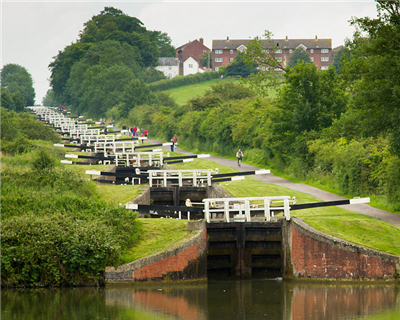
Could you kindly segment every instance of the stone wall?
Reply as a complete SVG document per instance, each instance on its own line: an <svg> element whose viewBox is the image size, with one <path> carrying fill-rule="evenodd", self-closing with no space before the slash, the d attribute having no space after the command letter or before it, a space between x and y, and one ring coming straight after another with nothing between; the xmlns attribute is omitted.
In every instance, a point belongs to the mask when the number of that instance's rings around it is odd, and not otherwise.
<svg viewBox="0 0 400 320"><path fill-rule="evenodd" d="M293 217L290 223L286 224L289 228L287 235L285 253L290 247L290 257L286 257L285 274L300 278L308 277L312 278L339 279L394 279L394 277L400 270L400 257L357 245L323 233L311 227L299 219ZM288 258L290 259L290 265L289 267Z"/></svg>
<svg viewBox="0 0 400 320"><path fill-rule="evenodd" d="M111 267L106 268L105 277L106 283L117 283L143 281L156 281L163 280L167 281L174 280L205 279L207 275L206 263L207 259L207 250L206 229L197 230L195 235L188 241L178 247L168 251L154 254L121 266L117 268Z"/></svg>

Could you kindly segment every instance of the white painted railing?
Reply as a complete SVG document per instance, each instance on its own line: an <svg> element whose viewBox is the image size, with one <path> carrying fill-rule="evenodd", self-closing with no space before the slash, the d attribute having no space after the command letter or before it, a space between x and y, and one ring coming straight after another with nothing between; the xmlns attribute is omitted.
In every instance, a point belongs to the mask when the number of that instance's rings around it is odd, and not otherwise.
<svg viewBox="0 0 400 320"><path fill-rule="evenodd" d="M204 170L148 170L149 176L149 183L150 187L156 186L157 187L166 187L175 184L182 186L184 182L185 182L192 186L197 186L202 185L205 183L209 186L211 186L211 181L213 169L206 169Z"/></svg>
<svg viewBox="0 0 400 320"><path fill-rule="evenodd" d="M212 221L223 221L228 222L232 221L245 222L251 222L251 214L254 210L258 212L263 211L266 221L270 221L272 216L274 218L274 211L283 211L283 214L286 220L290 220L290 196L273 196L271 197L259 197L237 198L225 198L203 199L204 205L204 212L205 218L208 223ZM278 204L280 205L273 205Z"/></svg>
<svg viewBox="0 0 400 320"><path fill-rule="evenodd" d="M163 166L163 152L144 152L124 153L119 152L115 154L115 165L118 166L127 166L127 167L131 166L138 167L142 166L142 163L146 163L146 166Z"/></svg>

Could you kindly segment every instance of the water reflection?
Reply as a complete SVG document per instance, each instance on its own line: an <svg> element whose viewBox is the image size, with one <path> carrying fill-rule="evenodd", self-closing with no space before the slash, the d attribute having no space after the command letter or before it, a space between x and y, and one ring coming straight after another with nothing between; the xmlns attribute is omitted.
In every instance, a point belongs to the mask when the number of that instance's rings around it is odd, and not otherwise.
<svg viewBox="0 0 400 320"><path fill-rule="evenodd" d="M1 293L1 320L32 319L38 320L47 319L122 319L144 319L148 320L163 319L201 320L210 319L269 319L273 320L312 319L318 320L339 319L362 319L369 315L373 319L381 319L382 314L387 319L400 319L400 294L398 285L342 284L315 284L269 280L250 280L246 281L212 281L200 284L151 285L151 287L136 287L78 288L63 289L11 290L3 289Z"/></svg>

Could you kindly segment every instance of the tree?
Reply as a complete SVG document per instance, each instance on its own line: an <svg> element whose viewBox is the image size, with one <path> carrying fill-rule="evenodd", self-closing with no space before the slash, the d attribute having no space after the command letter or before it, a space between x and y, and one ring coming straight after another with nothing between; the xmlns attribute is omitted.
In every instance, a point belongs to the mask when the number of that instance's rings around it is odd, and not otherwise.
<svg viewBox="0 0 400 320"><path fill-rule="evenodd" d="M259 71L256 69L256 65L254 62L253 65L247 64L244 61L242 52L239 52L237 56L235 58L233 63L229 64L225 70L225 75L228 76L239 76L243 78L245 78L252 74L255 74Z"/></svg>
<svg viewBox="0 0 400 320"><path fill-rule="evenodd" d="M337 73L340 73L340 71L342 64L341 60L344 55L345 51L345 49L346 48L342 47L334 54L333 59L333 63L332 63L335 68Z"/></svg>
<svg viewBox="0 0 400 320"><path fill-rule="evenodd" d="M208 51L203 53L199 60L200 65L204 68L212 68L212 64L211 51Z"/></svg>
<svg viewBox="0 0 400 320"><path fill-rule="evenodd" d="M309 139L313 132L319 132L323 129L331 126L333 120L339 118L341 114L345 109L347 100L339 79L333 67L320 72L314 64L307 64L302 62L288 69L285 75L285 83L282 88L280 96L273 111L271 113L271 132L270 145L274 146L279 152L282 155L293 153L293 148L297 140L301 139L301 135L307 135ZM307 153L306 146L302 152Z"/></svg>
<svg viewBox="0 0 400 320"><path fill-rule="evenodd" d="M44 106L53 107L58 106L59 104L56 99L54 94L54 90L50 89L46 92L46 94L44 98L43 97L42 103Z"/></svg>
<svg viewBox="0 0 400 320"><path fill-rule="evenodd" d="M1 73L1 88L3 89L7 88L11 94L19 91L25 100L25 104L24 107L28 105L30 106L34 105L35 101L35 92L33 86L33 81L31 76L27 70L23 67L17 64L7 64L2 68Z"/></svg>
<svg viewBox="0 0 400 320"><path fill-rule="evenodd" d="M289 58L289 65L290 67L294 67L297 64L302 62L307 63L312 63L309 55L304 49L303 47L299 46L293 51Z"/></svg>
<svg viewBox="0 0 400 320"><path fill-rule="evenodd" d="M285 69L280 60L281 59L276 58L275 53L278 49L274 44L271 38L273 35L270 31L266 30L264 34L264 39L259 39L259 36L248 42L247 48L243 54L243 61L250 66L257 65L261 72L251 74L246 80L255 92L262 96L266 97L271 88L275 89L280 86L283 82L277 71L285 71Z"/></svg>
<svg viewBox="0 0 400 320"><path fill-rule="evenodd" d="M384 135L390 137L392 151L400 156L400 59L397 59L400 55L400 1L382 1L377 1L378 16L375 20L368 17L355 19L350 23L356 27L352 40L346 41L346 48L342 62L341 74L348 84L352 93L346 118L353 122L356 127L356 135L361 136L374 136Z"/></svg>

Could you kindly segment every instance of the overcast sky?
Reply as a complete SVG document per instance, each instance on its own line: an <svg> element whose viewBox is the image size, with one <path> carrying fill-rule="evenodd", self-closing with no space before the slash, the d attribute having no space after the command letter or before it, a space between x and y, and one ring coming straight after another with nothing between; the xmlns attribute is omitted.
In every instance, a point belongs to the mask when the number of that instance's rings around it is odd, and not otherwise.
<svg viewBox="0 0 400 320"><path fill-rule="evenodd" d="M148 30L157 30L167 33L172 40L172 45L176 47L202 37L205 45L212 49L212 39L246 39L262 36L265 30L271 31L276 39L288 38L295 39L313 39L316 35L320 39L332 39L332 47L344 44L345 38L351 38L354 30L348 22L352 17L376 17L376 3L372 0L340 1L336 0L294 1L196 1L189 0L181 1L119 1L115 0L105 1L37 1L1 0L1 67L10 63L18 64L26 68L32 76L36 93L36 103L41 103L49 87L50 74L48 67L60 50L78 39L79 32L83 29L83 24L99 13L108 5L122 10L127 15L138 18Z"/></svg>

